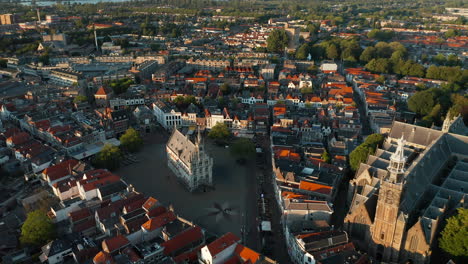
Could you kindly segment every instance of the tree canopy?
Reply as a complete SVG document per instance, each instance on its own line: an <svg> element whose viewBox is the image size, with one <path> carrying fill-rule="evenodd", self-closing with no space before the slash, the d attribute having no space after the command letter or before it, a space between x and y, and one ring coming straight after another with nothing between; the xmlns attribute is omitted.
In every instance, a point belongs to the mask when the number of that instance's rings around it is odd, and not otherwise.
<svg viewBox="0 0 468 264"><path fill-rule="evenodd" d="M251 158L255 155L255 147L254 143L250 140L246 138L238 138L231 146L231 153L239 160L245 160Z"/></svg>
<svg viewBox="0 0 468 264"><path fill-rule="evenodd" d="M457 209L457 214L447 219L447 223L442 232L439 241L439 245L441 249L454 256L459 257L468 257L468 209L462 208Z"/></svg>
<svg viewBox="0 0 468 264"><path fill-rule="evenodd" d="M55 238L55 227L54 225L47 216L45 212L40 210L36 210L31 212L27 214L27 218L21 228L21 235L20 240L23 245L41 246Z"/></svg>
<svg viewBox="0 0 468 264"><path fill-rule="evenodd" d="M142 146L143 145L143 141L138 131L137 132L134 128L130 128L126 130L126 132L120 137L121 147L125 150L127 150L131 152L135 152L139 150Z"/></svg>
<svg viewBox="0 0 468 264"><path fill-rule="evenodd" d="M281 53L288 44L289 40L289 37L284 29L274 29L269 35L267 39L267 47L270 52L274 52Z"/></svg>
<svg viewBox="0 0 468 264"><path fill-rule="evenodd" d="M329 153L325 150L324 151L321 156L321 158L324 162L329 163L331 163L331 157Z"/></svg>
<svg viewBox="0 0 468 264"><path fill-rule="evenodd" d="M408 101L408 106L410 110L420 115L424 116L430 113L432 109L435 104L434 102L434 98L431 92L427 90L425 91L416 92L413 96L411 96Z"/></svg>
<svg viewBox="0 0 468 264"><path fill-rule="evenodd" d="M225 123L218 122L215 126L214 125L208 135L211 138L217 140L225 140L230 136L230 132L228 128Z"/></svg>
<svg viewBox="0 0 468 264"><path fill-rule="evenodd" d="M372 29L369 33L368 31L367 37L370 38L376 39L382 41L387 41L393 38L394 36L394 32L392 31L376 29Z"/></svg>
<svg viewBox="0 0 468 264"><path fill-rule="evenodd" d="M350 164L351 168L355 171L359 168L360 164L366 161L369 154L373 154L378 146L384 141L384 136L380 134L373 134L368 136L364 142L351 152L349 156L350 158Z"/></svg>
<svg viewBox="0 0 468 264"><path fill-rule="evenodd" d="M73 101L74 103L78 103L85 102L87 101L87 97L83 95L79 95L75 97Z"/></svg>
<svg viewBox="0 0 468 264"><path fill-rule="evenodd" d="M109 170L114 170L118 168L123 157L120 148L109 144L106 144L100 152L96 154L95 159L94 157L93 164L97 167L102 168L106 168Z"/></svg>
<svg viewBox="0 0 468 264"><path fill-rule="evenodd" d="M133 80L127 78L123 78L125 79L115 80L110 82L110 86L113 90L115 94L120 94L125 93L130 86L130 85L134 84Z"/></svg>

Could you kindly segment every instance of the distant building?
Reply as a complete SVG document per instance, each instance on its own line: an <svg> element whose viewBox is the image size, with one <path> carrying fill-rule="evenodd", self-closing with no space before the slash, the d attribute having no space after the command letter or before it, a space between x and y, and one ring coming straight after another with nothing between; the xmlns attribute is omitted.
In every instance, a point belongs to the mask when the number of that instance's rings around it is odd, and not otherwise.
<svg viewBox="0 0 468 264"><path fill-rule="evenodd" d="M50 81L56 84L66 86L71 86L74 84L82 85L83 80L84 82L84 77L82 73L74 71L63 70L55 69L56 70L51 70L50 75Z"/></svg>
<svg viewBox="0 0 468 264"><path fill-rule="evenodd" d="M266 65L261 69L260 73L263 77L264 79L269 80L274 78L275 72L276 64L269 64L267 65Z"/></svg>
<svg viewBox="0 0 468 264"><path fill-rule="evenodd" d="M101 86L95 94L94 96L96 105L102 107L102 106L106 106L109 104L109 100L113 98L114 93L113 93L112 89L111 89L107 87Z"/></svg>
<svg viewBox="0 0 468 264"><path fill-rule="evenodd" d="M286 24L284 28L289 38L288 49L288 50L292 51L296 49L298 47L300 34L300 29L295 27L290 27L289 24Z"/></svg>
<svg viewBox="0 0 468 264"><path fill-rule="evenodd" d="M213 186L212 176L213 160L205 151L204 145L201 140L201 136L199 132L195 143L190 140L189 137L183 134L175 128L166 146L168 162L168 166L175 174L180 181L186 186L189 191L193 191L203 186Z"/></svg>
<svg viewBox="0 0 468 264"><path fill-rule="evenodd" d="M1 15L0 16L0 24L3 25L8 25L16 23L14 21L14 15L12 14L3 14Z"/></svg>
<svg viewBox="0 0 468 264"><path fill-rule="evenodd" d="M171 129L175 127L179 127L182 123L182 118L181 120L182 113L176 109L172 107L167 103L162 101L158 101L153 104L153 111L159 124L162 126L166 129Z"/></svg>

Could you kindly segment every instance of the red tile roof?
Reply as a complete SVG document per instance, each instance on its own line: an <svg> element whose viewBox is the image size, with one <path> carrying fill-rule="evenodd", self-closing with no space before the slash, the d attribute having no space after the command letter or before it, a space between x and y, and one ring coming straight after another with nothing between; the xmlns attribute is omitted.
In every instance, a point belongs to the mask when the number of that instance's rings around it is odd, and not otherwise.
<svg viewBox="0 0 468 264"><path fill-rule="evenodd" d="M244 262L245 263L255 263L259 260L260 256L260 254L256 252L251 249L240 244L239 243L235 250L236 255L238 255Z"/></svg>
<svg viewBox="0 0 468 264"><path fill-rule="evenodd" d="M147 212L147 216L151 218L154 217L158 216L168 211L167 210L164 206L160 206L155 208L154 208Z"/></svg>
<svg viewBox="0 0 468 264"><path fill-rule="evenodd" d="M149 197L142 206L142 208L146 210L147 211L148 211L158 204L158 200L153 197Z"/></svg>
<svg viewBox="0 0 468 264"><path fill-rule="evenodd" d="M130 242L125 236L121 235L118 235L112 238L103 240L102 243L102 247L105 252L110 253L111 253L124 247L129 245L131 243Z"/></svg>
<svg viewBox="0 0 468 264"><path fill-rule="evenodd" d="M7 139L7 143L11 143L15 145L19 145L24 143L28 141L30 137L30 136L28 133L24 132L20 132L16 134L15 134L8 138Z"/></svg>
<svg viewBox="0 0 468 264"><path fill-rule="evenodd" d="M97 91L95 95L107 95L113 92L112 91L110 88L109 88L102 86L97 90Z"/></svg>
<svg viewBox="0 0 468 264"><path fill-rule="evenodd" d="M200 245L191 251L183 253L179 255L172 259L177 263L182 263L195 262L198 258L198 254L204 245Z"/></svg>
<svg viewBox="0 0 468 264"><path fill-rule="evenodd" d="M114 264L115 262L110 254L106 252L102 251L100 251L93 259L93 263L96 264Z"/></svg>
<svg viewBox="0 0 468 264"><path fill-rule="evenodd" d="M164 254L166 255L170 255L170 254L187 246L188 245L200 240L203 238L203 233L200 227L196 226L195 226L180 233L171 239L161 244L162 247L164 247Z"/></svg>
<svg viewBox="0 0 468 264"><path fill-rule="evenodd" d="M176 220L176 218L175 214L171 211L169 211L151 219L142 225L143 228L149 231L152 231L157 229L175 220Z"/></svg>
<svg viewBox="0 0 468 264"><path fill-rule="evenodd" d="M229 232L212 242L208 245L207 246L209 250L211 255L214 257L219 253L221 252L230 246L236 243L240 243L240 238L239 238L235 235L233 233Z"/></svg>
<svg viewBox="0 0 468 264"><path fill-rule="evenodd" d="M96 228L96 222L94 218L92 218L90 219L85 221L78 224L74 226L73 227L73 232L75 233L79 233L87 230L92 228Z"/></svg>
<svg viewBox="0 0 468 264"><path fill-rule="evenodd" d="M304 181L300 181L299 189L316 192L328 195L331 194L332 188L332 187L320 184Z"/></svg>
<svg viewBox="0 0 468 264"><path fill-rule="evenodd" d="M67 160L50 167L44 170L42 173L44 175L50 180L48 181L54 181L64 177L71 174L71 169L79 163L79 161L78 160L70 159L72 160Z"/></svg>
<svg viewBox="0 0 468 264"><path fill-rule="evenodd" d="M76 222L83 219L87 218L91 216L91 211L87 208L82 208L82 209L74 211L69 213L69 217L72 222Z"/></svg>

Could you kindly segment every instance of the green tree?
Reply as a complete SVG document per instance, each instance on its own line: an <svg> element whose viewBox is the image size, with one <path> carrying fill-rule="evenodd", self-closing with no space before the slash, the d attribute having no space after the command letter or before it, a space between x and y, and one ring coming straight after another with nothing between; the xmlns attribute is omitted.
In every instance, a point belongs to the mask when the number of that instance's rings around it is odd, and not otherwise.
<svg viewBox="0 0 468 264"><path fill-rule="evenodd" d="M230 136L230 132L228 128L225 123L218 122L212 128L208 135L211 138L217 140L227 140Z"/></svg>
<svg viewBox="0 0 468 264"><path fill-rule="evenodd" d="M118 168L120 166L120 162L122 161L123 156L119 148L115 146L108 144L106 144L100 152L96 154L95 159L94 157L93 164L97 167L102 168L106 168L110 170L114 170Z"/></svg>
<svg viewBox="0 0 468 264"><path fill-rule="evenodd" d="M441 249L454 256L459 257L468 257L468 209L462 208L457 209L457 214L447 219L447 223L441 233L441 236L439 240L439 245Z"/></svg>
<svg viewBox="0 0 468 264"><path fill-rule="evenodd" d="M456 30L452 29L448 29L444 34L445 38L451 38L459 35L459 32Z"/></svg>
<svg viewBox="0 0 468 264"><path fill-rule="evenodd" d="M331 163L331 157L329 153L325 150L324 151L321 156L321 158L324 162L329 163Z"/></svg>
<svg viewBox="0 0 468 264"><path fill-rule="evenodd" d="M369 135L364 142L367 145L371 147L375 151L376 148L383 143L384 139L385 139L383 135L381 134L374 133L374 134Z"/></svg>
<svg viewBox="0 0 468 264"><path fill-rule="evenodd" d="M368 62L375 58L376 56L377 51L376 48L372 47L366 47L362 53L361 54L359 58L360 61L364 62Z"/></svg>
<svg viewBox="0 0 468 264"><path fill-rule="evenodd" d="M379 59L373 59L366 64L365 67L369 70L373 72L382 73L389 73L391 70L391 64L389 60L390 59L381 58L377 58Z"/></svg>
<svg viewBox="0 0 468 264"><path fill-rule="evenodd" d="M244 161L254 157L255 155L255 147L254 143L250 140L246 138L239 138L232 144L230 149L232 154L236 159L240 161Z"/></svg>
<svg viewBox="0 0 468 264"><path fill-rule="evenodd" d="M381 145L384 140L384 136L380 134L372 134L367 137L365 141L354 150L350 153L350 165L352 169L352 170L356 171L359 167L359 165L367 160L368 155L373 154L379 145Z"/></svg>
<svg viewBox="0 0 468 264"><path fill-rule="evenodd" d="M23 245L41 246L50 241L54 239L55 235L55 227L44 211L37 210L31 212L27 214L27 218L21 228L21 235L20 240Z"/></svg>
<svg viewBox="0 0 468 264"><path fill-rule="evenodd" d="M267 47L270 52L274 52L278 53L283 52L284 48L288 45L289 39L289 37L284 29L274 29L269 35L267 39Z"/></svg>
<svg viewBox="0 0 468 264"><path fill-rule="evenodd" d="M391 31L376 29L374 29L369 32L368 31L367 37L370 38L376 39L382 41L387 41L393 38L395 32Z"/></svg>
<svg viewBox="0 0 468 264"><path fill-rule="evenodd" d="M306 59L309 53L309 45L307 43L303 43L297 50L295 56L296 59L302 60Z"/></svg>
<svg viewBox="0 0 468 264"><path fill-rule="evenodd" d="M220 89L223 94L224 95L228 95L230 92L230 87L228 83L223 83L220 87Z"/></svg>
<svg viewBox="0 0 468 264"><path fill-rule="evenodd" d="M368 155L373 154L372 149L367 145L363 143L356 148L351 152L349 156L350 160L350 166L353 171L355 171L359 168L360 164L366 161L368 156Z"/></svg>
<svg viewBox="0 0 468 264"><path fill-rule="evenodd" d="M86 96L82 95L79 95L75 97L73 101L74 103L78 103L85 102L88 100Z"/></svg>
<svg viewBox="0 0 468 264"><path fill-rule="evenodd" d="M143 141L138 131L137 132L134 128L130 128L126 130L126 131L120 138L121 146L122 148L131 152L135 152L139 150L143 145Z"/></svg>
<svg viewBox="0 0 468 264"><path fill-rule="evenodd" d="M432 61L435 63L439 64L440 65L444 65L446 62L446 58L443 54L439 53L437 55L432 57Z"/></svg>
<svg viewBox="0 0 468 264"><path fill-rule="evenodd" d="M408 102L408 106L410 110L422 116L424 116L430 113L435 104L433 95L432 95L430 91L426 90L425 91L421 91L417 92L412 96L409 98Z"/></svg>
<svg viewBox="0 0 468 264"><path fill-rule="evenodd" d="M331 44L326 48L326 52L327 58L332 59L337 59L339 56L339 52L337 46L335 44Z"/></svg>
<svg viewBox="0 0 468 264"><path fill-rule="evenodd" d="M384 83L386 79L384 75L379 75L376 79L376 80L379 84L383 84Z"/></svg>
<svg viewBox="0 0 468 264"><path fill-rule="evenodd" d="M7 61L9 60L4 59L0 59L0 68L6 68L7 66Z"/></svg>

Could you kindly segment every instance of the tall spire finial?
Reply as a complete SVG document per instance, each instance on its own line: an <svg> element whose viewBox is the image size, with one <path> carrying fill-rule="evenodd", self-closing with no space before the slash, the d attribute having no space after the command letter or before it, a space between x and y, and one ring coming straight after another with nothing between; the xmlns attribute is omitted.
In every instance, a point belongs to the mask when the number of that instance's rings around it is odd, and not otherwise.
<svg viewBox="0 0 468 264"><path fill-rule="evenodd" d="M451 124L452 124L452 119L449 112L448 114L447 112L446 118L444 120L442 128L442 132L447 133L449 132Z"/></svg>
<svg viewBox="0 0 468 264"><path fill-rule="evenodd" d="M404 173L404 167L406 162L406 158L404 154L404 146L406 142L404 139L403 134L399 140L398 138L397 144L398 144L396 149L394 153L391 155L390 159L390 163L388 167L387 168L391 175L390 176L393 180L397 180L397 176Z"/></svg>

